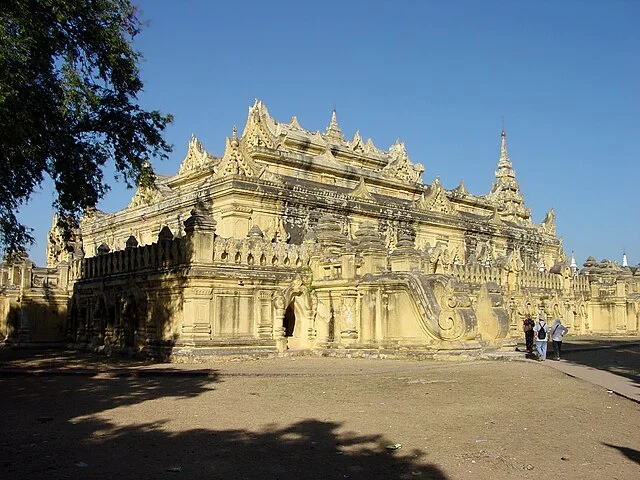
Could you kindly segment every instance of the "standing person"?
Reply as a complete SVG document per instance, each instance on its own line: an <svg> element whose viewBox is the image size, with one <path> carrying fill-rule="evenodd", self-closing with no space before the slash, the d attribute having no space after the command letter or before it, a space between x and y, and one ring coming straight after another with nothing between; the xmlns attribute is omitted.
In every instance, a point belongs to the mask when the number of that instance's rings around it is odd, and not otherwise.
<svg viewBox="0 0 640 480"><path fill-rule="evenodd" d="M568 328L561 324L561 320L558 318L553 321L551 328L551 340L552 338L554 356L555 360L560 360L560 356L563 336L568 332Z"/></svg>
<svg viewBox="0 0 640 480"><path fill-rule="evenodd" d="M548 328L545 317L544 313L540 312L538 319L533 328L534 333L536 342L536 348L538 356L538 361L543 361L546 359L547 347Z"/></svg>
<svg viewBox="0 0 640 480"><path fill-rule="evenodd" d="M526 349L527 353L533 353L534 345L534 333L533 328L535 324L530 315L527 315L523 323L523 330L525 334Z"/></svg>

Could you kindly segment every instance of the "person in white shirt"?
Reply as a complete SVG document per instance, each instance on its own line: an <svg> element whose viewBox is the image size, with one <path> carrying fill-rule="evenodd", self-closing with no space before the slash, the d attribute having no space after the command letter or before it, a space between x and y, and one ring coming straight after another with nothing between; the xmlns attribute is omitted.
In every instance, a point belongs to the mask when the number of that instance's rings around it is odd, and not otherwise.
<svg viewBox="0 0 640 480"><path fill-rule="evenodd" d="M540 312L537 320L535 324L533 329L536 342L536 349L539 361L543 361L546 359L548 336L549 330L544 313Z"/></svg>
<svg viewBox="0 0 640 480"><path fill-rule="evenodd" d="M560 319L554 319L550 330L551 334L551 339L553 344L553 348L554 356L555 360L560 360L561 349L563 336L568 332L568 328L563 325L562 324Z"/></svg>

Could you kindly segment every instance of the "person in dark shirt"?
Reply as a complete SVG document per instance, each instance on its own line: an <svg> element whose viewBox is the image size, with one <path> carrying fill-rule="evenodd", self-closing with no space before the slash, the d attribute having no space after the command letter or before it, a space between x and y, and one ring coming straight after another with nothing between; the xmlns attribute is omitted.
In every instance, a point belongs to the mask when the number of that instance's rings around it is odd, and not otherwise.
<svg viewBox="0 0 640 480"><path fill-rule="evenodd" d="M534 333L533 328L535 323L530 316L527 316L523 323L523 330L525 334L526 349L527 353L532 353L534 348Z"/></svg>

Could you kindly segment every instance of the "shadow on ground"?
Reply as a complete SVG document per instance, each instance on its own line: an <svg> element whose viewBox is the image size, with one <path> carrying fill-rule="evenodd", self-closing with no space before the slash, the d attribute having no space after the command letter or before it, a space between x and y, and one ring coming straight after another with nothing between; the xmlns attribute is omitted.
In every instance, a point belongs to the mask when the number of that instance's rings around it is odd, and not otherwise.
<svg viewBox="0 0 640 480"><path fill-rule="evenodd" d="M640 337L622 339L601 337L591 338L567 336L563 342L562 347L562 359L595 369L606 371L630 379L640 389ZM528 359L537 359L535 354L525 354L524 337L518 344L517 350L523 352ZM548 343L547 358L552 361L553 353L553 346Z"/></svg>
<svg viewBox="0 0 640 480"><path fill-rule="evenodd" d="M621 452L624 456L640 465L640 451L631 448L619 446L607 443L602 443L604 445L617 450Z"/></svg>
<svg viewBox="0 0 640 480"><path fill-rule="evenodd" d="M201 415L200 428L179 428L182 420L189 417L191 427L197 412L187 410L181 401L219 389L224 380L213 370L206 376L115 377L79 375L0 375L0 433L0 477L15 479L51 478L112 478L117 475L132 478L298 479L357 478L366 479L447 478L439 468L425 463L420 452L388 448L390 442L382 435L365 436L342 430L342 424L312 418L294 420L290 425L265 427L258 431L210 428L218 424L214 414ZM136 415L136 405L143 402L155 402L157 422L143 423ZM110 420L114 409L124 409L116 415L117 424Z"/></svg>
<svg viewBox="0 0 640 480"><path fill-rule="evenodd" d="M570 362L609 372L630 379L636 386L640 388L640 345L635 345L617 346L614 348L606 348L595 350L582 351L576 350L572 351L563 351L562 358Z"/></svg>

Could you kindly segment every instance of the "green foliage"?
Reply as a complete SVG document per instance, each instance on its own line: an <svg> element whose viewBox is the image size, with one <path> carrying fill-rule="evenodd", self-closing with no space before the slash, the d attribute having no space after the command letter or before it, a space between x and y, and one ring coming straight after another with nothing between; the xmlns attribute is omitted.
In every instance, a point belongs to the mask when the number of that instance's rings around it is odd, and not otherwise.
<svg viewBox="0 0 640 480"><path fill-rule="evenodd" d="M29 228L19 223L15 214L48 175L53 181L56 191L53 205L62 218L77 219L84 210L93 208L109 189L103 178L103 165L112 161L118 173L129 186L137 185L152 186L155 178L147 160L152 157L166 158L171 149L161 134L172 118L157 111L145 111L136 102L143 85L139 77L138 63L141 57L131 46L141 27L135 7L129 0L3 0L0 4L0 251L11 252L20 251L33 240Z"/></svg>

